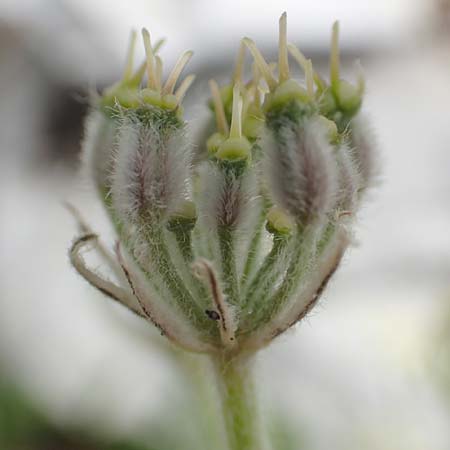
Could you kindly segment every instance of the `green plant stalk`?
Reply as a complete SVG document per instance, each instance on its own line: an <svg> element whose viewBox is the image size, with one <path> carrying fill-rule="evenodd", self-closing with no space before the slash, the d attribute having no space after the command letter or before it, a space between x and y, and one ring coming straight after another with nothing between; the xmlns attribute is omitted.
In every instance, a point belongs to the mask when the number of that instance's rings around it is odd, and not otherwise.
<svg viewBox="0 0 450 450"><path fill-rule="evenodd" d="M225 283L225 293L227 296L229 304L237 305L239 301L239 288L236 267L236 263L232 230L227 226L221 226L218 230L219 242L221 255L223 276Z"/></svg>
<svg viewBox="0 0 450 450"><path fill-rule="evenodd" d="M248 287L243 305L243 309L251 311L255 304L255 301L262 291L263 293L270 291L269 286L273 284L278 274L274 269L274 267L277 263L288 242L287 238L274 237L272 249L266 257L259 270Z"/></svg>
<svg viewBox="0 0 450 450"><path fill-rule="evenodd" d="M148 237L147 241L151 244L152 253L158 256L158 264L159 272L166 282L168 288L174 297L179 300L178 304L183 313L190 317L205 330L209 331L213 329L213 325L204 313L202 308L194 299L182 281L172 261L161 230L157 229Z"/></svg>
<svg viewBox="0 0 450 450"><path fill-rule="evenodd" d="M259 423L259 417L252 374L252 366L253 358L241 357L230 358L226 357L215 361L216 370L224 418L225 428L228 440L228 450L258 450L267 449L262 432L262 428Z"/></svg>
<svg viewBox="0 0 450 450"><path fill-rule="evenodd" d="M249 245L247 256L243 271L241 278L241 290L244 291L246 287L254 268L258 255L258 251L263 233L264 225L266 219L267 207L262 208L257 226Z"/></svg>

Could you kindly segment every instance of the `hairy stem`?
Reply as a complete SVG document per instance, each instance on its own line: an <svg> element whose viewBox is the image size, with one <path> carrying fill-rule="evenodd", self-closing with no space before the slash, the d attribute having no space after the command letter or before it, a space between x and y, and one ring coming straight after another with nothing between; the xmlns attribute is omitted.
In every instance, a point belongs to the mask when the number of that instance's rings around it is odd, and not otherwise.
<svg viewBox="0 0 450 450"><path fill-rule="evenodd" d="M266 449L262 432L262 427L260 426L252 375L252 359L245 357L240 357L232 358L224 357L215 361L219 390L222 402L222 407L229 450L259 450Z"/></svg>
<svg viewBox="0 0 450 450"><path fill-rule="evenodd" d="M233 234L231 228L226 226L221 226L218 231L223 273L225 284L225 292L228 302L233 305L237 305L239 301L239 290L234 247Z"/></svg>
<svg viewBox="0 0 450 450"><path fill-rule="evenodd" d="M286 238L275 237L272 248L268 255L267 255L258 271L248 287L243 305L243 309L248 313L250 313L262 296L266 296L271 292L270 288L274 283L279 274L275 266L279 261L281 255L286 247L287 242L288 242Z"/></svg>
<svg viewBox="0 0 450 450"><path fill-rule="evenodd" d="M261 246L261 241L263 234L264 226L266 219L267 207L264 205L261 210L258 223L254 232L249 246L246 260L244 266L243 272L241 278L241 289L243 292L246 288L248 282L253 273L256 262L259 254L259 250Z"/></svg>
<svg viewBox="0 0 450 450"><path fill-rule="evenodd" d="M182 280L172 260L164 238L163 231L156 228L146 241L150 243L150 248L153 258L156 258L158 271L165 282L169 290L177 302L178 306L182 312L204 330L210 332L215 328L211 322L204 313L203 309L193 297Z"/></svg>

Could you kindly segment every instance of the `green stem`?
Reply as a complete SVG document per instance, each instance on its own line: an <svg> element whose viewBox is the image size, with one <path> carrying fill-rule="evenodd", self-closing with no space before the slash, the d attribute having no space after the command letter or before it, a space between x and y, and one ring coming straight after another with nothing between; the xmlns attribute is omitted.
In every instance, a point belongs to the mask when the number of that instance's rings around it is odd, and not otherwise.
<svg viewBox="0 0 450 450"><path fill-rule="evenodd" d="M222 264L222 268L225 285L225 293L227 296L227 301L233 305L237 305L239 301L239 290L235 256L233 236L231 228L226 226L220 226L218 232L219 242Z"/></svg>
<svg viewBox="0 0 450 450"><path fill-rule="evenodd" d="M275 268L276 264L280 262L280 257L286 247L288 240L284 237L275 236L274 239L272 248L268 255L266 256L262 265L248 287L242 309L252 316L254 316L253 311L255 304L259 302L263 303L262 298L270 294L271 291L270 286L274 284L279 274L279 273Z"/></svg>
<svg viewBox="0 0 450 450"><path fill-rule="evenodd" d="M229 450L261 450L265 448L262 432L262 427L260 426L252 375L252 360L247 358L238 357L234 358L225 358L216 361L217 375L221 399Z"/></svg>
<svg viewBox="0 0 450 450"><path fill-rule="evenodd" d="M207 317L202 308L193 297L183 282L174 265L165 242L162 230L155 229L146 241L149 242L153 257L157 263L158 270L175 300L177 305L183 313L194 321L196 326L209 333L216 328L211 324L211 320Z"/></svg>
<svg viewBox="0 0 450 450"><path fill-rule="evenodd" d="M241 290L245 289L251 275L253 271L257 258L264 227L264 224L266 220L267 207L265 205L261 210L260 217L256 227L256 231L254 233L249 246L248 252L243 271L241 279Z"/></svg>
<svg viewBox="0 0 450 450"><path fill-rule="evenodd" d="M304 232L303 236L299 237L294 245L292 252L291 262L288 267L283 281L276 293L264 304L269 305L269 309L264 314L259 316L266 322L279 311L297 289L302 279L314 265L310 262L315 258L320 257L327 245L333 235L335 226L331 225L326 227L317 243L314 251L313 245L315 240L314 233L311 229Z"/></svg>
<svg viewBox="0 0 450 450"><path fill-rule="evenodd" d="M180 229L173 232L177 243L181 253L187 266L191 264L193 260L192 239L192 230L186 230Z"/></svg>
<svg viewBox="0 0 450 450"><path fill-rule="evenodd" d="M194 292L198 299L203 301L204 305L203 309L211 307L211 298L204 284L199 280L192 276L191 265L194 260L194 256L192 242L192 237L193 231L181 229L172 230L185 265L184 270L187 268L188 272L187 276L190 278L191 285Z"/></svg>

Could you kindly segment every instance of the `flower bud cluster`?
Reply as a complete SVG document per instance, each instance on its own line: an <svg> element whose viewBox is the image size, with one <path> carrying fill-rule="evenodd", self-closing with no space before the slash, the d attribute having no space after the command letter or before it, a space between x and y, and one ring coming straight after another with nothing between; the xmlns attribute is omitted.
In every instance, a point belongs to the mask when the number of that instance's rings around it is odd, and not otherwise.
<svg viewBox="0 0 450 450"><path fill-rule="evenodd" d="M196 154L187 137L181 102L194 78L191 74L179 83L179 78L192 53L184 52L164 83L162 61L158 54L159 45L153 47L147 29L142 33L146 55L145 63L133 72L133 56L136 37L133 33L123 79L107 90L94 103L87 121L83 152L84 164L115 226L117 237L114 256L101 246L95 234L87 233L75 241L70 252L73 265L87 281L153 324L174 343L188 350L211 353L223 352L234 353L257 350L303 318L316 304L349 244L351 223L357 212L363 193L375 176L373 138L360 112L365 84L360 74L356 86L339 78L338 24L333 25L329 83L313 69L312 63L294 45L287 42L287 19L284 13L279 22L279 55L277 63L268 63L252 40L242 39L231 84L221 87L212 79L209 84L211 94L210 107L215 124L209 136L196 146L205 152ZM101 251L117 278L115 283L89 269L82 255L83 247L89 243ZM297 82L290 75L289 56L299 64L305 76L304 84ZM253 61L250 81L243 80L246 51L251 53ZM146 74L146 87L141 87Z"/></svg>

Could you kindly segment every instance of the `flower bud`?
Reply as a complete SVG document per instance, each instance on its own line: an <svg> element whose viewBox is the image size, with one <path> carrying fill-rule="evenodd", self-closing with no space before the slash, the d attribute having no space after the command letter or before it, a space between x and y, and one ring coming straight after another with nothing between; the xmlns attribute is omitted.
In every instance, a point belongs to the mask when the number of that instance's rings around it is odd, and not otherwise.
<svg viewBox="0 0 450 450"><path fill-rule="evenodd" d="M265 168L267 177L269 181L269 190L276 204L280 206L291 215L298 224L304 226L322 219L333 207L337 183L337 169L333 154L333 150L327 137L327 131L322 124L311 118L303 124L295 126L289 125L283 127L273 134L265 146L266 154Z"/></svg>
<svg viewBox="0 0 450 450"><path fill-rule="evenodd" d="M181 102L194 77L187 76L175 91L178 79L193 52L184 52L163 84L163 62L152 47L148 30L143 30L146 63L133 73L132 61L134 34L123 80L107 89L96 103L87 122L83 161L101 194L117 233L116 255L110 255L91 232L77 239L69 252L74 267L89 283L155 325L173 343L186 349L229 357L259 349L304 317L316 304L349 244L348 231L352 221L342 221L340 217L356 215L362 191L372 182L375 171L373 161L373 138L359 114L364 88L362 78L355 87L339 77L338 25L333 26L330 78L328 85L314 70L311 62L294 45L287 42L287 18L285 12L280 18L277 75L274 66L266 61L254 42L247 38L242 39L230 84L221 87L210 79L212 116L197 156L188 141ZM87 267L80 253L87 242L102 254L121 285L116 285ZM291 78L288 58L289 54L299 63L305 74L305 82L301 83ZM243 78L246 48L253 56L252 78L246 83ZM140 87L145 71L147 75L146 87Z"/></svg>
<svg viewBox="0 0 450 450"><path fill-rule="evenodd" d="M137 223L141 220L157 221L166 218L177 209L187 194L187 187L190 174L191 153L190 148L186 145L182 125L171 124L174 118L159 113L155 119L153 106L148 106L132 112L127 112L119 127L116 162L113 176L112 195L115 209L124 222Z"/></svg>
<svg viewBox="0 0 450 450"><path fill-rule="evenodd" d="M359 115L350 122L350 141L352 149L352 156L355 164L360 174L361 180L360 191L363 191L374 184L379 173L379 163L377 158L376 145L376 139L367 119Z"/></svg>

